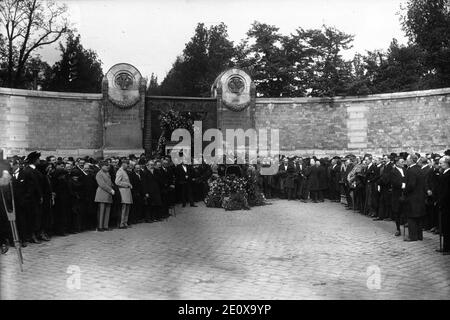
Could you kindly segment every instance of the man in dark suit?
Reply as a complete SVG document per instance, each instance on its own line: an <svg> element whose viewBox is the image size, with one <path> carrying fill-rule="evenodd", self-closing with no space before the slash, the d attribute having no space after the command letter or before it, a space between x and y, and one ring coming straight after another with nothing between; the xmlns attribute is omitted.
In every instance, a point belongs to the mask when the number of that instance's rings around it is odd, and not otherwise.
<svg viewBox="0 0 450 320"><path fill-rule="evenodd" d="M172 205L170 199L171 190L174 188L174 179L172 171L167 167L167 161L164 161L158 169L158 172L161 183L162 210L162 218L169 218L169 207Z"/></svg>
<svg viewBox="0 0 450 320"><path fill-rule="evenodd" d="M64 236L68 235L70 220L70 210L72 206L70 194L69 179L69 175L64 167L64 163L62 161L58 161L56 164L55 170L52 175L52 183L54 194L55 192L54 199L55 204L54 207L54 229L55 233L59 235Z"/></svg>
<svg viewBox="0 0 450 320"><path fill-rule="evenodd" d="M311 159L310 161L310 165L307 169L306 174L308 181L308 188L310 195L310 197L313 203L317 203L319 199L319 193L321 193L319 182L319 168L320 164L319 160Z"/></svg>
<svg viewBox="0 0 450 320"><path fill-rule="evenodd" d="M407 158L408 169L406 171L406 188L407 210L405 210L408 226L408 236L404 241L412 241L423 240L422 220L425 215L425 198L426 194L425 179L424 171L417 165L418 157L414 154L410 154Z"/></svg>
<svg viewBox="0 0 450 320"><path fill-rule="evenodd" d="M423 219L422 224L424 230L430 230L432 227L432 215L434 204L431 187L433 174L433 168L429 158L421 157L418 162L421 169L425 178L425 188L426 192L425 205L425 215Z"/></svg>
<svg viewBox="0 0 450 320"><path fill-rule="evenodd" d="M143 191L142 172L140 164L136 164L135 161L130 161L130 163L127 171L132 187L131 191L132 195L133 203L131 207L129 219L129 224L134 224L142 221L143 217Z"/></svg>
<svg viewBox="0 0 450 320"><path fill-rule="evenodd" d="M283 159L283 163L279 166L279 169L278 173L280 176L280 188L285 196L286 196L288 200L290 200L294 199L295 183L295 167L294 162L287 157Z"/></svg>
<svg viewBox="0 0 450 320"><path fill-rule="evenodd" d="M373 204L373 200L374 194L376 190L375 188L375 184L377 176L377 167L373 160L372 155L366 155L364 160L367 167L365 173L365 197L363 213L368 216L373 217L377 214Z"/></svg>
<svg viewBox="0 0 450 320"><path fill-rule="evenodd" d="M374 192L372 200L373 202L373 207L375 208L375 212L376 212L373 220L378 221L378 220L382 220L386 217L384 213L384 210L382 210L382 203L381 182L381 178L383 173L385 162L384 158L378 157L375 159L376 171L376 176L374 180Z"/></svg>
<svg viewBox="0 0 450 320"><path fill-rule="evenodd" d="M192 167L186 164L184 157L181 163L176 166L175 173L177 183L181 190L180 191L182 206L185 207L188 200L191 207L196 207L193 199L192 190L192 184L193 174Z"/></svg>
<svg viewBox="0 0 450 320"><path fill-rule="evenodd" d="M23 187L23 198L24 211L26 215L26 220L28 221L30 228L30 237L29 242L37 243L41 243L40 239L37 238L41 229L42 217L43 192L41 187L39 175L36 168L37 167L41 153L34 151L27 156L26 161L27 165L25 167L19 174L18 178Z"/></svg>
<svg viewBox="0 0 450 320"><path fill-rule="evenodd" d="M287 157L283 157L283 158L279 166L278 171L276 175L277 176L278 184L277 188L279 191L279 197L282 198L287 198L287 189L285 188L287 176L288 161Z"/></svg>
<svg viewBox="0 0 450 320"><path fill-rule="evenodd" d="M97 207L95 201L95 197L97 188L96 173L97 173L95 165L88 162L84 164L83 170L82 183L84 187L85 198L84 199L85 202L84 207L86 211L84 215L84 224L83 228L86 230L95 230L97 222Z"/></svg>
<svg viewBox="0 0 450 320"><path fill-rule="evenodd" d="M443 244L442 251L440 249L436 251L442 252L445 255L450 255L450 156L445 156L441 158L439 163L441 168L443 171L439 178L438 200L441 218L441 230L443 237Z"/></svg>
<svg viewBox="0 0 450 320"><path fill-rule="evenodd" d="M302 157L298 157L300 158L295 158L294 163L295 173L294 180L295 188L294 193L294 197L299 199L304 202L307 195L305 195L305 168Z"/></svg>
<svg viewBox="0 0 450 320"><path fill-rule="evenodd" d="M396 158L398 157L396 153L391 153L389 158L386 154L383 159L384 164L380 171L380 178L379 182L380 188L380 203L379 216L382 217L386 220L393 221L392 208L392 195L391 174L392 170L396 167L394 163Z"/></svg>
<svg viewBox="0 0 450 320"><path fill-rule="evenodd" d="M161 194L161 183L160 178L155 168L155 164L154 160L149 160L145 169L143 173L143 192L145 199L146 204L145 211L145 222L152 222L159 221L161 216L162 201Z"/></svg>
<svg viewBox="0 0 450 320"><path fill-rule="evenodd" d="M439 186L439 182L441 174L440 161L440 155L435 154L432 158L432 169L431 176L428 183L431 190L431 200L433 205L431 215L431 225L432 227L430 231L435 234L439 234L439 207L438 202Z"/></svg>
<svg viewBox="0 0 450 320"><path fill-rule="evenodd" d="M330 173L330 183L329 187L330 193L330 200L334 202L340 202L340 188L339 184L340 178L340 171L341 167L339 159L339 157L333 157L331 161L331 165L329 169Z"/></svg>
<svg viewBox="0 0 450 320"><path fill-rule="evenodd" d="M394 165L390 171L390 183L392 190L391 207L392 213L392 217L395 222L396 226L396 231L395 236L400 236L401 234L400 228L401 222L401 218L404 211L405 202L404 195L404 191L406 187L406 174L404 168L404 159L400 157L396 157L394 161Z"/></svg>

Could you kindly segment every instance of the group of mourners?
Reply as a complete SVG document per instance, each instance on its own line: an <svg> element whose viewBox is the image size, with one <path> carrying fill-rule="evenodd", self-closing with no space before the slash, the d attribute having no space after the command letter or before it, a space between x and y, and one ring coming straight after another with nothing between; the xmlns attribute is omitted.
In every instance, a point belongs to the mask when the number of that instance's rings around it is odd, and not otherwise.
<svg viewBox="0 0 450 320"><path fill-rule="evenodd" d="M39 152L32 152L26 157L15 156L3 164L3 169L9 174L12 187L15 207L15 219L22 247L26 247L29 243L39 243L50 240L52 236L65 236L88 230L95 230L99 232L110 231L116 228L125 229L136 223L151 223L167 219L173 211L176 203L181 203L184 208L188 202L191 207L196 207L195 202L201 201L206 197L207 181L210 175L210 167L204 164L198 165L188 165L184 160L176 166L171 160L170 156L147 159L144 154L139 157L132 155L128 157L114 157L98 160L88 157L75 159L71 157L59 158L51 155L44 160ZM13 241L10 226L5 211L12 211L12 205L10 187L2 186L6 206L0 206L0 230L1 252L5 253Z"/></svg>
<svg viewBox="0 0 450 320"><path fill-rule="evenodd" d="M59 157L51 156L41 160L41 153L33 152L26 157L15 156L6 161L0 162L3 182L8 174L13 188L2 185L2 204L0 208L0 231L1 253L5 253L13 240L6 210L11 213L14 199L18 235L22 246L49 240L53 236L64 236L88 230L110 231L115 228L126 229L137 223L151 223L167 219L174 212L176 204L196 206L195 202L203 201L208 192L208 182L216 176L231 174L226 165L190 164L186 157L175 165L170 156L152 157L130 155L126 157L113 157L106 159ZM232 165L235 175L243 175L250 171L256 174L256 183L267 199L278 198L317 203L327 200L344 203L348 210L355 210L376 220L390 220L396 223L396 237L402 234L401 225L408 227L408 235L404 235L406 241L423 240L423 230L443 235L443 247L437 250L450 255L450 149L444 155L407 153L373 156L369 154L357 156L351 154L341 157L324 158L291 156L280 156L278 173L270 175L261 174L263 168L273 165L273 159L265 158L252 165Z"/></svg>
<svg viewBox="0 0 450 320"><path fill-rule="evenodd" d="M450 149L443 155L431 153L422 155L415 153L410 154L403 152L398 154L394 153L378 156L367 154L362 156L348 155L343 157L323 158L319 159L315 157L305 159L297 156L283 157L277 175L260 177L260 184L266 198L278 197L290 200L310 201L314 203L322 202L326 199L344 204L348 210L353 210L379 221L383 220L394 221L396 226L395 236L402 236L401 226L407 227L408 231L404 236L404 241L414 241L423 240L423 230L443 236L443 246L436 250L450 255Z"/></svg>

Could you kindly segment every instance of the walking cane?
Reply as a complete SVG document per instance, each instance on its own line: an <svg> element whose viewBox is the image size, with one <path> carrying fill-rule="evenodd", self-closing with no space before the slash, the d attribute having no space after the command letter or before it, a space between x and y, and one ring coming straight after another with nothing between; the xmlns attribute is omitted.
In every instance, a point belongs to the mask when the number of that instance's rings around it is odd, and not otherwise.
<svg viewBox="0 0 450 320"><path fill-rule="evenodd" d="M443 254L442 241L442 220L441 222L442 216L442 212L443 211L439 210L439 249L442 254Z"/></svg>
<svg viewBox="0 0 450 320"><path fill-rule="evenodd" d="M405 228L406 224L406 221L404 221L403 226L403 240L406 240L406 226Z"/></svg>
<svg viewBox="0 0 450 320"><path fill-rule="evenodd" d="M19 266L22 273L23 271L23 258L21 249L21 245L19 237L16 223L16 219L14 195L13 189L12 182L9 182L9 183L11 194L12 211L8 210L6 203L6 201L3 190L4 189L0 188L1 196L2 196L2 200L11 228L14 244L17 254L19 262Z"/></svg>

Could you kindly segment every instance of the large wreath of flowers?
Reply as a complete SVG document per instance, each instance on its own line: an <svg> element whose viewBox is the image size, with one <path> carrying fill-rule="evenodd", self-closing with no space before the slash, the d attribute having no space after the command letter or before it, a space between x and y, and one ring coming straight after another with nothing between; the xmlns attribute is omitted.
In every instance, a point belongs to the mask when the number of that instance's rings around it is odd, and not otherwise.
<svg viewBox="0 0 450 320"><path fill-rule="evenodd" d="M158 142L158 146L157 150L159 155L165 155L165 147L168 141L170 141L171 135L174 130L183 128L188 130L192 137L193 133L193 121L190 117L182 115L177 111L171 110L167 112L162 112L159 117L160 125L162 132L159 138Z"/></svg>
<svg viewBox="0 0 450 320"><path fill-rule="evenodd" d="M209 191L205 201L208 207L224 208L226 210L247 210L254 206L266 205L266 200L262 192L259 191L255 180L250 177L237 177L233 175L229 176L224 176L210 179L209 184Z"/></svg>

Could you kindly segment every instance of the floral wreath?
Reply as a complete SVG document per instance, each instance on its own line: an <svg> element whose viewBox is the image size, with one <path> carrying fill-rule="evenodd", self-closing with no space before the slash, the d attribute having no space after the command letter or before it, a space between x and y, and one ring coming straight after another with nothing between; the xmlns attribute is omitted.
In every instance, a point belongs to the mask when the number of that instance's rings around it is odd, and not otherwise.
<svg viewBox="0 0 450 320"><path fill-rule="evenodd" d="M132 99L126 100L128 99L122 100L117 100L109 96L108 99L109 101L120 108L125 109L130 108L137 104L140 100L140 96L138 96Z"/></svg>
<svg viewBox="0 0 450 320"><path fill-rule="evenodd" d="M223 101L223 104L229 109L233 111L238 112L245 110L250 104L250 101L245 103L239 104L235 104L229 103L225 101Z"/></svg>

